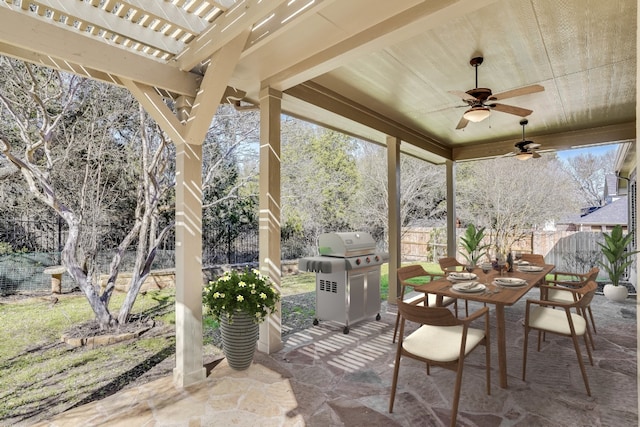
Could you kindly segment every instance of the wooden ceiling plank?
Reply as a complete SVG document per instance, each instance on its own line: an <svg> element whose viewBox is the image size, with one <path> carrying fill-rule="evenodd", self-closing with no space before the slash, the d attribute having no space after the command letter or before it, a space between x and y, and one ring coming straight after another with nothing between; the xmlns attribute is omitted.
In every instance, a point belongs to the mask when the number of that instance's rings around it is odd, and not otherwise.
<svg viewBox="0 0 640 427"><path fill-rule="evenodd" d="M140 56L115 46L110 46L86 36L52 25L42 25L41 21L26 14L9 9L1 10L5 2L0 2L0 46L13 46L32 53L51 58L43 63L60 62L68 62L72 64L78 64L102 73L122 76L181 95L194 96L199 85L199 76L178 70L175 66Z"/></svg>
<svg viewBox="0 0 640 427"><path fill-rule="evenodd" d="M52 10L56 14L62 14L67 15L73 18L104 29L121 36L170 53L175 55L184 48L184 43L166 36L158 36L162 34L156 31L150 32L141 26L126 19L122 19L116 14L111 13L113 6L106 11L86 3L77 1L71 2L63 0L38 0L40 4ZM56 18L51 22L57 22Z"/></svg>
<svg viewBox="0 0 640 427"><path fill-rule="evenodd" d="M447 21L467 14L497 1L498 0L463 0L459 1L447 0L423 2L345 39L334 45L310 54L307 58L264 80L266 84L280 90L284 90L337 68L349 62L355 58L384 48L423 33L429 29L436 27Z"/></svg>
<svg viewBox="0 0 640 427"><path fill-rule="evenodd" d="M126 3L137 9L145 11L151 15L158 17L168 22L174 27L194 34L198 34L205 30L209 23L196 15L187 12L181 7L175 6L170 2L165 2L142 0L128 0Z"/></svg>
<svg viewBox="0 0 640 427"><path fill-rule="evenodd" d="M186 138L194 143L202 143L207 132L210 127L212 119L218 107L218 103L211 102L211 100L218 100L222 97L250 33L250 28L246 28L246 30L237 36L212 56L203 79L191 110L189 120L187 124Z"/></svg>
<svg viewBox="0 0 640 427"><path fill-rule="evenodd" d="M267 16L269 13L287 0L247 0L238 6L231 8L220 17L194 40L190 42L184 51L176 57L180 70L190 70L217 51L224 45L232 40L247 28L251 28L256 21L263 17Z"/></svg>

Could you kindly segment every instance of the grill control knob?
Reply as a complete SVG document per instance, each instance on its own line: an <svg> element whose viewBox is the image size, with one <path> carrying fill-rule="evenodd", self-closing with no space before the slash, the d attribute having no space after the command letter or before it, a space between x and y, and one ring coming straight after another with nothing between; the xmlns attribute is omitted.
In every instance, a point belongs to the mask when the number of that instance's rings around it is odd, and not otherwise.
<svg viewBox="0 0 640 427"><path fill-rule="evenodd" d="M366 263L370 263L371 261L370 257L367 257L366 259Z"/></svg>
<svg viewBox="0 0 640 427"><path fill-rule="evenodd" d="M376 262L379 262L380 260L379 256L377 254L374 258Z"/></svg>
<svg viewBox="0 0 640 427"><path fill-rule="evenodd" d="M361 263L361 261L358 257L355 262L357 264L355 265L360 265Z"/></svg>

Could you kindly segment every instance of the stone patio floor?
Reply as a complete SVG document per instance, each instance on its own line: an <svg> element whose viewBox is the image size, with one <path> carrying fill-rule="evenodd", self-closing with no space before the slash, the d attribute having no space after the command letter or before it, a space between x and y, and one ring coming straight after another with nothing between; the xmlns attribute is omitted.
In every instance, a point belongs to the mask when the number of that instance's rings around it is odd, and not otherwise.
<svg viewBox="0 0 640 427"><path fill-rule="evenodd" d="M256 353L253 366L240 373L229 368L224 359L212 361L209 375L202 383L183 389L176 388L169 377L123 391L99 401L75 408L37 425L42 426L409 426L445 426L449 425L454 372L434 367L428 377L423 364L406 359L402 361L394 412L388 413L389 396L396 346L391 343L395 318L394 307L382 303L381 321L367 320L352 325L349 335L342 334L342 325L327 321L285 337L284 349L272 355ZM592 305L598 333L595 337L594 366L590 366L584 353L592 395L587 397L570 338L548 335L540 353L536 352L536 335L531 333L528 357L527 382L522 381L522 359L524 300L507 309L508 364L509 388L501 389L498 384L495 332L492 338L492 394L485 394L484 365L484 349L475 350L465 363L458 419L459 426L606 426L617 427L638 425L638 396L636 299L630 297L623 303L608 302L603 296L596 296ZM527 297L538 298L538 289L533 289Z"/></svg>

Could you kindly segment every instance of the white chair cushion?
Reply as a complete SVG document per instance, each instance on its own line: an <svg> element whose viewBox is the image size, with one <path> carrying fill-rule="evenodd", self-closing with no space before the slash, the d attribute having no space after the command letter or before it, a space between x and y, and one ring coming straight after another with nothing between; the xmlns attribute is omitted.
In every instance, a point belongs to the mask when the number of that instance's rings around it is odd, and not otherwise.
<svg viewBox="0 0 640 427"><path fill-rule="evenodd" d="M529 324L530 327L564 335L570 335L571 333L565 310L563 310L537 306L530 311ZM575 313L571 313L571 315L576 333L578 336L583 335L586 331L586 323L583 317Z"/></svg>
<svg viewBox="0 0 640 427"><path fill-rule="evenodd" d="M549 289L547 297L549 301L565 302L572 303L574 302L574 294L570 291L559 289L555 290Z"/></svg>
<svg viewBox="0 0 640 427"><path fill-rule="evenodd" d="M417 294L403 299L403 302L410 304L414 302L419 299L424 297L424 294ZM422 306L423 304L422 302L416 305Z"/></svg>
<svg viewBox="0 0 640 427"><path fill-rule="evenodd" d="M437 296L433 294L427 294L428 296L428 301L429 307L434 307L436 306L436 302ZM443 305L446 305L455 300L454 298L445 296L444 298L443 296Z"/></svg>
<svg viewBox="0 0 640 427"><path fill-rule="evenodd" d="M419 293L421 294L411 296L404 299L403 302L408 303L412 303L417 300L424 297L424 293ZM428 303L430 307L436 306L436 300L437 296L433 294L427 294L428 298ZM445 296L443 299L443 305L446 305L454 300L454 298ZM421 303L415 304L418 306L424 306L424 302L419 302Z"/></svg>
<svg viewBox="0 0 640 427"><path fill-rule="evenodd" d="M439 326L423 325L404 339L402 348L411 353L430 360L441 362L449 362L457 360L459 356L463 327L461 326ZM468 330L465 351L467 355L484 337L484 330L469 328Z"/></svg>

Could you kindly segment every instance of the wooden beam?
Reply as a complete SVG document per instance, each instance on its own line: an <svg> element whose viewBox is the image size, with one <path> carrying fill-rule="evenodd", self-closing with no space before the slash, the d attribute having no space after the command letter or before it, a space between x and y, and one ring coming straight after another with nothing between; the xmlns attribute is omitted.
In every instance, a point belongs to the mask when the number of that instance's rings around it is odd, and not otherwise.
<svg viewBox="0 0 640 427"><path fill-rule="evenodd" d="M125 85L143 107L154 119L167 134L176 145L187 143L186 132L186 128L184 124L180 122L174 113L166 104L164 99L160 96L154 88L142 84L131 80L123 79ZM196 145L203 144L201 139Z"/></svg>
<svg viewBox="0 0 640 427"><path fill-rule="evenodd" d="M187 126L186 136L189 141L202 141L207 133L219 104L218 100L223 96L227 84L234 70L250 32L249 28L247 28L212 56L200 88L193 104Z"/></svg>
<svg viewBox="0 0 640 427"><path fill-rule="evenodd" d="M286 94L297 98L316 106L332 112L394 137L445 158L451 158L451 150L439 142L431 138L381 115L365 106L356 103L313 82L307 82L285 91Z"/></svg>
<svg viewBox="0 0 640 427"><path fill-rule="evenodd" d="M553 150L558 151L592 145L621 143L636 139L635 122L627 122L618 124L545 135L528 135L528 139L540 144L540 152ZM457 161L497 157L514 151L514 144L520 140L514 138L513 140L489 142L452 148L453 159Z"/></svg>
<svg viewBox="0 0 640 427"><path fill-rule="evenodd" d="M164 64L154 59L148 58L127 51L123 48L112 46L72 30L56 26L47 21L46 26L41 20L14 10L3 1L0 4L0 47L15 46L7 52L1 50L0 53L15 57L22 52L31 52L28 58L19 58L33 62L39 57L44 65L55 63L61 64L68 63L67 67L85 67L95 73L104 73L104 75L119 75L131 80L150 86L161 88L180 95L193 96L199 87L200 76L179 70L175 65Z"/></svg>
<svg viewBox="0 0 640 427"><path fill-rule="evenodd" d="M97 27L123 38L128 39L134 42L139 42L164 52L170 53L174 55L181 51L184 47L184 43L180 41L167 36L158 31L150 31L145 27L128 19L122 19L118 14L107 13L101 8L95 7L89 3L81 1L75 1L71 2L64 0L37 0L38 4L58 13L62 16L67 16L67 26L73 26L73 22L77 21L93 27ZM50 18L47 22L54 24ZM147 9L143 5L142 10ZM132 8L135 10L139 8Z"/></svg>
<svg viewBox="0 0 640 427"><path fill-rule="evenodd" d="M190 70L203 61L246 30L251 28L259 19L267 16L276 8L287 0L246 0L229 9L208 28L199 35L196 39L189 43L185 50L176 57L180 70Z"/></svg>

